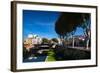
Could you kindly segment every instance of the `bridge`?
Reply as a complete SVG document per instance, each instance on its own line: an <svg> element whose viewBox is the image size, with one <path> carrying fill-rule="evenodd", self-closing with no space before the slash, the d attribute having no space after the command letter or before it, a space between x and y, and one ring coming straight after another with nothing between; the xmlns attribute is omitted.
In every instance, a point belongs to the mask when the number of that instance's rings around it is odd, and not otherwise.
<svg viewBox="0 0 100 73"><path fill-rule="evenodd" d="M36 46L31 48L31 53L36 54L43 54L43 52L48 52L51 47L49 44L42 44L40 45L36 45Z"/></svg>

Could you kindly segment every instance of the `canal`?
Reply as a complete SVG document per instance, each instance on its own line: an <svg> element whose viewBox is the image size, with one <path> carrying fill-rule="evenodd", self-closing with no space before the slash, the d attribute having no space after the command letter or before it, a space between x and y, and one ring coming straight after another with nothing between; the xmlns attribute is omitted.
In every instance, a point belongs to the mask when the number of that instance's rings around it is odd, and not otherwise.
<svg viewBox="0 0 100 73"><path fill-rule="evenodd" d="M23 60L24 63L31 62L44 62L45 61L47 56L38 56L36 57L28 57L28 58Z"/></svg>

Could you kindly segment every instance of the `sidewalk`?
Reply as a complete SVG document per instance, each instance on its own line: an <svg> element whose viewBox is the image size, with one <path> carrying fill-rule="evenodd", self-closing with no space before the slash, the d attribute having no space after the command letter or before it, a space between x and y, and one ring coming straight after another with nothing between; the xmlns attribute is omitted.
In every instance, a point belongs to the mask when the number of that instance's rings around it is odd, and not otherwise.
<svg viewBox="0 0 100 73"><path fill-rule="evenodd" d="M90 51L91 50L90 46L87 50L86 47L78 47L74 46L76 47L68 46L68 48L79 49L79 50Z"/></svg>

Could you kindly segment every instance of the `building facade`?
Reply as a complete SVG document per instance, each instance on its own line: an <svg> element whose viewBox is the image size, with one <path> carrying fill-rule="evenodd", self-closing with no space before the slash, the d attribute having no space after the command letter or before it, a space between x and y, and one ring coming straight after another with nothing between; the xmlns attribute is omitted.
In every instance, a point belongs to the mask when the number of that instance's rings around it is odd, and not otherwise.
<svg viewBox="0 0 100 73"><path fill-rule="evenodd" d="M42 40L38 35L29 34L27 38L25 40L24 38L24 43L23 43L25 48L28 49L33 47L37 44L41 44Z"/></svg>

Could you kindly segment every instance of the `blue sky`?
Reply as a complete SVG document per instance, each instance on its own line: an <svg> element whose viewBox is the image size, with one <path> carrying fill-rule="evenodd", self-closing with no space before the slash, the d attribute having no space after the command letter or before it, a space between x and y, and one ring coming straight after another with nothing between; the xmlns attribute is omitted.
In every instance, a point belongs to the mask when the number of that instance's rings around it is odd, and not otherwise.
<svg viewBox="0 0 100 73"><path fill-rule="evenodd" d="M40 36L41 37L50 38L54 38L58 37L55 31L55 23L59 17L60 16L60 12L56 12L46 11L37 11L27 10L23 10L23 34L25 39L28 35L29 34L36 34ZM83 31L82 33L83 30L81 28L77 28L76 33L75 31L75 35L83 35Z"/></svg>

